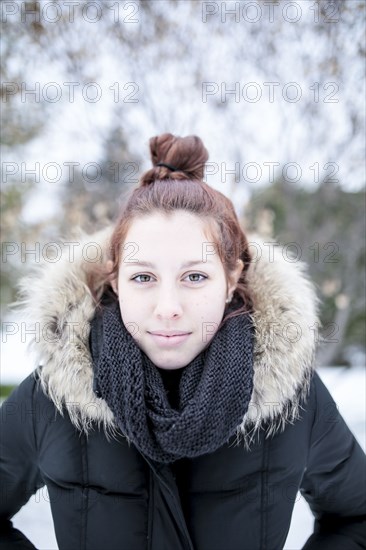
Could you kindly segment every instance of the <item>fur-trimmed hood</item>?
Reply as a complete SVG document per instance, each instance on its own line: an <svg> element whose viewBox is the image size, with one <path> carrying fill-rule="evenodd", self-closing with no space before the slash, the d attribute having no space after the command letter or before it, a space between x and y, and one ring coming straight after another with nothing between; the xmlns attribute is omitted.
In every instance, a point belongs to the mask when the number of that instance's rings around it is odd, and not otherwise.
<svg viewBox="0 0 366 550"><path fill-rule="evenodd" d="M74 425L86 432L95 421L107 431L113 431L115 427L112 413L103 399L98 398L93 391L93 368L89 345L90 324L95 312L95 302L88 284L88 275L93 268L94 261L106 261L111 227L67 245L58 261L44 264L21 282L21 299L19 303L23 317L32 324L37 323L40 329L40 338L35 337L31 343L36 359L42 387L60 412L66 408ZM264 242L258 235L248 235L254 259L248 271L248 285L253 296L254 312L252 316L255 332L254 361L254 389L249 407L237 434L253 435L264 421L268 422L268 433L272 433L297 418L301 399L306 396L313 368L315 349L314 328L317 322L318 300L303 263L298 261L292 261L280 246L273 242Z"/></svg>

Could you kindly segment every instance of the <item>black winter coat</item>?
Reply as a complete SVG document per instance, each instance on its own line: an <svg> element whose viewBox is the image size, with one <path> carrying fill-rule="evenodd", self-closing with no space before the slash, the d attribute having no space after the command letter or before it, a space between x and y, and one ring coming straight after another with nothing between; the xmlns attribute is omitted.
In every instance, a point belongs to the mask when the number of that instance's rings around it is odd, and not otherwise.
<svg viewBox="0 0 366 550"><path fill-rule="evenodd" d="M68 417L62 418L31 376L26 379L2 407L3 435L4 450L2 456L1 548L34 548L8 521L38 488L46 484L48 488L59 548L63 550L99 550L103 548L110 550L276 550L283 548L288 531L297 490L307 499L316 517L315 532L304 547L308 550L358 550L365 547L365 459L362 451L340 416L334 402L316 374L312 382L308 403L299 420L271 438L265 439L263 431L249 451L234 445L234 439L215 453L192 460L184 459L169 466L147 462L122 436L109 441L97 426L88 436L78 433Z"/></svg>
<svg viewBox="0 0 366 550"><path fill-rule="evenodd" d="M277 255L274 262L262 261L250 268L249 281L254 298L256 335L254 387L251 406L241 426L243 442L237 442L236 434L216 452L193 459L182 459L170 465L159 464L143 457L123 435L114 431L113 416L106 404L93 394L92 349L99 344L90 328L95 306L84 284L86 267L81 259L72 265L47 266L29 288L28 309L48 333L36 343L42 367L19 386L2 406L0 548L34 548L24 535L12 527L11 518L39 487L47 484L58 544L61 550L273 550L284 548L297 491L307 500L315 516L314 533L305 545L305 550L359 550L366 547L365 455L340 415L334 402L313 368L314 339L313 334L316 312L313 290L299 265L286 263ZM301 332L301 338L289 337L288 328L292 322ZM270 339L268 326L274 326L274 334ZM70 326L76 329L70 338Z"/></svg>

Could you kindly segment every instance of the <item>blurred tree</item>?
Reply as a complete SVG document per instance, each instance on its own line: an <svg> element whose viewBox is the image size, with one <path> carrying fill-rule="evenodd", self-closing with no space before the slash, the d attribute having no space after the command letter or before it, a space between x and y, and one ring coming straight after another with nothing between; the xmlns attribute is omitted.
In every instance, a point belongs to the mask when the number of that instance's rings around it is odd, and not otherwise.
<svg viewBox="0 0 366 550"><path fill-rule="evenodd" d="M125 136L121 127L115 127L105 143L104 158L100 163L93 163L89 170L75 170L74 177L66 182L62 190L64 217L58 229L64 235L70 232L70 228L79 227L88 233L99 230L115 219L118 213L121 199L121 193L137 184L140 171L139 159L131 153Z"/></svg>
<svg viewBox="0 0 366 550"><path fill-rule="evenodd" d="M344 364L348 361L347 347L356 346L365 352L366 310L365 278L364 273L366 255L365 238L365 192L346 192L333 182L325 180L316 190L311 191L303 187L297 187L285 180L278 180L271 186L254 193L248 205L244 223L248 229L257 230L270 241L273 238L286 246L289 261L306 261L310 276L315 283L322 302L318 360L319 364L326 365L339 363Z"/></svg>
<svg viewBox="0 0 366 550"><path fill-rule="evenodd" d="M20 221L21 212L31 193L33 185L26 176L21 176L20 163L26 146L42 134L45 124L45 104L33 96L29 98L30 108L24 109L24 101L22 94L26 88L25 82L28 69L22 61L27 35L24 35L24 29L14 20L7 20L2 13L0 27L2 39L1 44L1 60L0 67L1 89L0 95L1 107L1 125L0 142L2 163L1 168L0 209L1 216L0 229L2 237L2 257L0 305L1 309L16 298L14 284L24 272L25 264L21 255L22 244L37 239L40 229L38 225L30 227ZM39 3L35 2L35 9L38 9ZM11 159L11 163L4 162L5 159ZM31 32L37 32L35 27Z"/></svg>

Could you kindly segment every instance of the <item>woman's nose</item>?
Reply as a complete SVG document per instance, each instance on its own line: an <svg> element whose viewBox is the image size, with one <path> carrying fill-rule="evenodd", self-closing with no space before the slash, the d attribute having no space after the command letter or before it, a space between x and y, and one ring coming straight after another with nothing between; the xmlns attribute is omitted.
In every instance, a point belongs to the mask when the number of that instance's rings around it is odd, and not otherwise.
<svg viewBox="0 0 366 550"><path fill-rule="evenodd" d="M173 289L161 289L157 299L155 310L155 315L159 317L168 319L183 315L182 314L183 310L181 302L177 291Z"/></svg>

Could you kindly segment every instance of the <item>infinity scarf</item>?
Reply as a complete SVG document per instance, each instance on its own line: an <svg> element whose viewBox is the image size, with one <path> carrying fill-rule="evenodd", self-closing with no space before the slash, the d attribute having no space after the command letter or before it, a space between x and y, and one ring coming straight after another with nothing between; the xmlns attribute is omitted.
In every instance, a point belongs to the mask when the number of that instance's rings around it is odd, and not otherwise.
<svg viewBox="0 0 366 550"><path fill-rule="evenodd" d="M93 320L92 325L99 322L99 349L95 366L94 387L96 394L104 399L113 413L117 424L124 435L128 437L139 451L157 462L170 463L185 457L191 458L214 452L228 441L241 423L248 408L253 386L253 348L254 340L252 323L248 313L229 319L211 340L208 346L183 369L179 384L179 405L177 410L170 405L159 369L139 347L122 322L118 301L103 308L101 316Z"/></svg>

